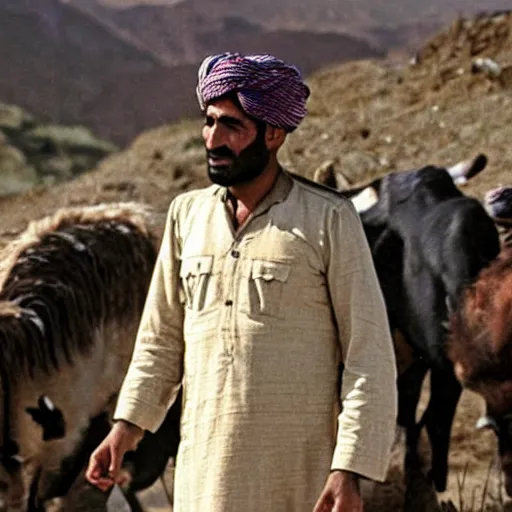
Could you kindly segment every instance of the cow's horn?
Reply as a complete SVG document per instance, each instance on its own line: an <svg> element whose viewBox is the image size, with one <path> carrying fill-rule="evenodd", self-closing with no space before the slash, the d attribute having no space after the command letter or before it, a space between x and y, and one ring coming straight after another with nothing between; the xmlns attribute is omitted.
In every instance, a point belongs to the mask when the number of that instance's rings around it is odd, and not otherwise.
<svg viewBox="0 0 512 512"><path fill-rule="evenodd" d="M468 180L480 173L486 166L488 160L485 154L480 154L472 160L462 161L447 169L448 172L457 186L466 184Z"/></svg>
<svg viewBox="0 0 512 512"><path fill-rule="evenodd" d="M479 430L489 428L496 428L497 426L496 421L491 417L487 415L485 415L480 417L477 421L475 425L475 428Z"/></svg>

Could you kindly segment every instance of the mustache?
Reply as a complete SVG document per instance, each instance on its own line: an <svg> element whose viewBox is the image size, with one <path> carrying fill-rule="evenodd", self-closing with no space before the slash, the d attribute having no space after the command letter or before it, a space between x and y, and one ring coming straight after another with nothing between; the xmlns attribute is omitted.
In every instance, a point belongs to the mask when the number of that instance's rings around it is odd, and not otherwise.
<svg viewBox="0 0 512 512"><path fill-rule="evenodd" d="M226 146L222 146L211 150L207 150L207 157L216 158L231 158L233 159L237 156Z"/></svg>

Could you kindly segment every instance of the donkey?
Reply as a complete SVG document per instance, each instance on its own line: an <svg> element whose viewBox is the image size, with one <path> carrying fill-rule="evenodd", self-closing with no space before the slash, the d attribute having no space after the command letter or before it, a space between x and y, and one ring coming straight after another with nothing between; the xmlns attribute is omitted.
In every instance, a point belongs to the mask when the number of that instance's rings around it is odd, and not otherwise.
<svg viewBox="0 0 512 512"><path fill-rule="evenodd" d="M3 392L0 401L0 494L6 511L27 511L30 490L33 494L31 507L36 511L39 502L45 500L45 488L50 475L59 474L63 461L75 452L94 417L112 409L130 360L136 333L157 253L157 241L152 229L148 210L141 205L130 203L61 209L53 216L32 223L22 235L3 249L0 259L0 380Z"/></svg>

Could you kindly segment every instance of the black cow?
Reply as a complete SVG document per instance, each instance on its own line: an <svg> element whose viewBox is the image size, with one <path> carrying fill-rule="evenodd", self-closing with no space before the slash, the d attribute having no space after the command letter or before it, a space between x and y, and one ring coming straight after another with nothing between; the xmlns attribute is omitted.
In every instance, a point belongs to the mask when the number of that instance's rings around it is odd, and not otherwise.
<svg viewBox="0 0 512 512"><path fill-rule="evenodd" d="M499 239L494 223L477 200L464 196L454 184L454 177L446 169L428 165L422 169L390 174L369 184L378 199L374 205L360 214L371 248L376 268L387 306L391 329L399 331L414 351L414 363L399 378L399 424L406 428L406 474L410 474L419 467L418 444L420 431L425 425L431 443L432 463L429 475L438 491L444 491L446 487L450 433L454 415L461 389L446 354L446 328L449 315L457 309L462 291L499 253ZM428 406L420 422L416 423L416 411L423 381L428 369L431 373L431 388ZM471 169L468 176L479 172Z"/></svg>

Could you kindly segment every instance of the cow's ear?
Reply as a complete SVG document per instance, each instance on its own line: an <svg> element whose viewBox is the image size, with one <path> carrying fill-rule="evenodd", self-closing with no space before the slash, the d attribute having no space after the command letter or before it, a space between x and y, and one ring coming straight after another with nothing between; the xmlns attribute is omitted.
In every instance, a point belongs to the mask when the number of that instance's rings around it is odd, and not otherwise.
<svg viewBox="0 0 512 512"><path fill-rule="evenodd" d="M370 207L363 210L359 209L359 214L363 223L367 227L371 227L384 228L388 226L390 216L389 215L388 198L385 191L385 187L381 187L379 181L379 186L371 187L367 188L371 190L366 194L371 198L376 199Z"/></svg>
<svg viewBox="0 0 512 512"><path fill-rule="evenodd" d="M368 186L361 191L357 194L351 197L350 199L356 210L360 214L361 214L369 210L379 202L379 196L377 191L374 187Z"/></svg>
<svg viewBox="0 0 512 512"><path fill-rule="evenodd" d="M364 226L371 227L386 227L388 222L389 216L387 211L382 204L379 202L367 210L363 211L359 214Z"/></svg>
<svg viewBox="0 0 512 512"><path fill-rule="evenodd" d="M375 180L370 183L367 189L371 189L370 193L366 192L369 196L378 199L371 207L359 212L362 221L365 226L374 227L384 227L388 225L390 214L390 200L389 179L391 175L386 176Z"/></svg>
<svg viewBox="0 0 512 512"><path fill-rule="evenodd" d="M420 170L411 170L413 171L397 172L391 173L383 179L381 195L385 200L388 213L390 213L393 206L394 206L407 201L413 194L420 180L419 174Z"/></svg>

